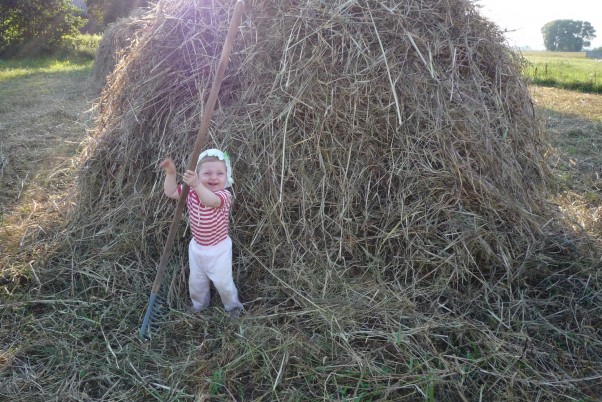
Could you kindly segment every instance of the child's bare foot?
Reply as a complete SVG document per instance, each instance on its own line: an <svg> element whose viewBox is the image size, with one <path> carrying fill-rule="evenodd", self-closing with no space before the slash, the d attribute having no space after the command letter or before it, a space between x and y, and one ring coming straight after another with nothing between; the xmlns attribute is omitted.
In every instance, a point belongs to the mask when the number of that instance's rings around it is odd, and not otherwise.
<svg viewBox="0 0 602 402"><path fill-rule="evenodd" d="M229 311L228 312L228 313L231 319L236 320L234 319L238 319L241 313L241 309L239 308L235 308Z"/></svg>

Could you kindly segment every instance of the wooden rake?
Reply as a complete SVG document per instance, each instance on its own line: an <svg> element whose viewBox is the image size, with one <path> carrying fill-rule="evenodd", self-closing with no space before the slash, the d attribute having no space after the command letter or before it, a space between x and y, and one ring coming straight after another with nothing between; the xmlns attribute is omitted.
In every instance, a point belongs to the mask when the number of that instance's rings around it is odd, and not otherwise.
<svg viewBox="0 0 602 402"><path fill-rule="evenodd" d="M201 123L190 159L187 166L187 170L196 170L197 160L201 152L209 128L210 122L215 106L236 35L241 21L244 4L244 0L238 0L234 8L234 10L214 79L204 110ZM166 269L173 247L174 240L182 214L183 208L190 190L188 184L183 184L181 193L177 205L157 271L142 325L139 331L140 338L145 339L150 325L157 316L159 307L156 302L165 274Z"/></svg>

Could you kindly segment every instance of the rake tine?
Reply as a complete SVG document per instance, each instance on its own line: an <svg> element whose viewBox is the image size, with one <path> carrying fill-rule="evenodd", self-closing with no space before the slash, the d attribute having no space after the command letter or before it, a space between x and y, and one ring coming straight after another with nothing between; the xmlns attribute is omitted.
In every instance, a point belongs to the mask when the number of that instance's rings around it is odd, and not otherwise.
<svg viewBox="0 0 602 402"><path fill-rule="evenodd" d="M152 332L158 332L152 329L157 329L156 325L166 314L167 303L166 290L163 285L158 293L151 292L151 294L148 305L139 334L140 338L145 339L149 339Z"/></svg>

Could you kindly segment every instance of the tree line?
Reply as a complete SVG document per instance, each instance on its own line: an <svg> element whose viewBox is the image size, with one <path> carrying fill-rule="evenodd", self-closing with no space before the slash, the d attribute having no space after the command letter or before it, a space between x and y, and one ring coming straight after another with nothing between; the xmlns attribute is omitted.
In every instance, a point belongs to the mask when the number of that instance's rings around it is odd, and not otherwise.
<svg viewBox="0 0 602 402"><path fill-rule="evenodd" d="M583 21L564 19L551 21L545 24L541 29L546 50L551 51L555 51L578 52L591 45L591 40L596 37L594 28L588 21Z"/></svg>
<svg viewBox="0 0 602 402"><path fill-rule="evenodd" d="M33 56L49 54L59 47L66 37L75 36L82 33L102 33L107 25L122 17L129 15L132 10L141 7L148 6L152 0L88 0L84 1L64 0L0 0L0 57L25 56Z"/></svg>

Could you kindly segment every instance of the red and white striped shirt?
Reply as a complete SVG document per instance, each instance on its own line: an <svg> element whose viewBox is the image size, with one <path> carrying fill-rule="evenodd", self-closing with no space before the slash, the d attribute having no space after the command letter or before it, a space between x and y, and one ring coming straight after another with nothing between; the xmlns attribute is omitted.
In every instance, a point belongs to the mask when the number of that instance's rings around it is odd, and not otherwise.
<svg viewBox="0 0 602 402"><path fill-rule="evenodd" d="M212 246L217 244L226 239L229 233L229 212L232 201L232 196L230 192L224 189L214 193L221 201L220 207L214 208L203 205L195 191L190 189L187 202L189 221L193 237L198 244L204 246ZM181 186L178 186L178 192L181 193Z"/></svg>

